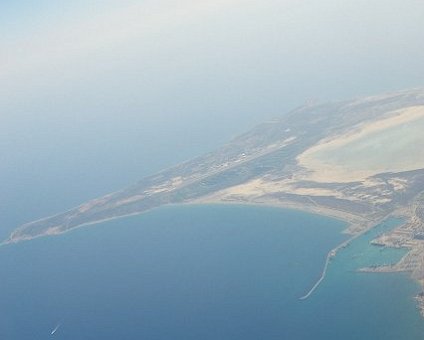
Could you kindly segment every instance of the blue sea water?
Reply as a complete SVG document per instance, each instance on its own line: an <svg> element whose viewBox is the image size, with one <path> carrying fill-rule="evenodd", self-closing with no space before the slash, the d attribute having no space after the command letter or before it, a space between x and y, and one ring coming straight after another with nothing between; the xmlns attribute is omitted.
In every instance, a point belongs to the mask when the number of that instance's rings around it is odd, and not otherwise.
<svg viewBox="0 0 424 340"><path fill-rule="evenodd" d="M0 248L0 339L7 339L203 339L421 339L424 332L424 322L416 309L413 299L419 288L406 275L357 273L356 269L364 265L391 262L400 258L404 252L370 246L368 241L380 232L394 227L400 221L390 220L356 240L331 262L326 279L311 297L304 301L299 300L320 276L327 252L347 238L341 232L346 225L340 221L297 211L265 207L212 205L208 206L175 206L158 209L142 215L82 228L58 237L47 237ZM61 325L54 335L49 334L57 325Z"/></svg>

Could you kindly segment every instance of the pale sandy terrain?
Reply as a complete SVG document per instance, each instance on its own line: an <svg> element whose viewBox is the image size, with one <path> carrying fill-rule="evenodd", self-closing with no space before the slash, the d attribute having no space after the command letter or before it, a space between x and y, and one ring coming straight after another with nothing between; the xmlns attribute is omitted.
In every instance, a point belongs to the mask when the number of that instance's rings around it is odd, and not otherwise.
<svg viewBox="0 0 424 340"><path fill-rule="evenodd" d="M417 127L424 124L424 106L416 106L390 113L388 118L362 124L348 134L329 137L318 144L310 148L297 157L298 164L307 170L299 178L322 182L346 182L361 181L370 176L385 172L398 172L414 170L424 168L424 148L419 147L424 144L424 135ZM357 156L347 146L369 139L370 149L379 143L377 139L374 144L373 137L384 135L385 131L392 133L394 128L402 129L403 136L408 136L405 141L394 139L376 149L374 153L370 152L367 158L362 159L354 165L347 162L338 161L336 153L344 153L344 157ZM371 163L384 151L390 155L390 164L384 161ZM405 153L409 153L408 161L404 161ZM403 148L398 147L401 141L405 144ZM343 147L347 149L345 153Z"/></svg>
<svg viewBox="0 0 424 340"><path fill-rule="evenodd" d="M219 197L238 196L248 198L260 197L265 194L284 192L301 195L316 196L330 196L340 198L345 198L341 192L334 190L323 188L307 188L297 187L295 182L292 180L273 181L264 179L255 179L247 183L231 187L215 193L214 196Z"/></svg>

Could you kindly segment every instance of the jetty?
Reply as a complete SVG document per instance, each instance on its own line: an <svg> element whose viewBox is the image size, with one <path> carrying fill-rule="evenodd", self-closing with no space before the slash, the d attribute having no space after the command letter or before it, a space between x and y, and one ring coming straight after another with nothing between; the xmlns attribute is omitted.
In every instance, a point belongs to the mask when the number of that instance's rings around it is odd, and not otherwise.
<svg viewBox="0 0 424 340"><path fill-rule="evenodd" d="M299 298L299 300L305 300L310 297L313 293L319 286L324 279L326 275L328 267L329 264L331 260L335 255L335 249L332 249L327 255L324 268L323 269L322 273L319 279L315 284L307 293L307 294Z"/></svg>
<svg viewBox="0 0 424 340"><path fill-rule="evenodd" d="M320 277L318 280L310 290L303 296L298 299L300 300L305 300L309 298L315 291L319 286L325 278L330 263L332 259L336 256L338 251L348 246L351 242L365 233L369 231L372 227L368 228L361 232L353 236L339 245L335 248L331 250L330 251L327 255L324 267Z"/></svg>

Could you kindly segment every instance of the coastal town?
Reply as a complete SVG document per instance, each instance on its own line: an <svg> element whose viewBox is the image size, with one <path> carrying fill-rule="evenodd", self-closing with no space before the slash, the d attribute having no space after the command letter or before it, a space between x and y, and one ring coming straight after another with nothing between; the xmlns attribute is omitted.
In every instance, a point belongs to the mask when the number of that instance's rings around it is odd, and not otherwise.
<svg viewBox="0 0 424 340"><path fill-rule="evenodd" d="M379 236L379 237L371 242L371 244L380 247L403 248L408 250L405 256L398 262L384 265L362 268L358 271L367 272L407 272L411 274L411 277L419 282L423 288L423 291L416 296L418 307L423 317L424 315L424 193L420 193L412 205L400 213L406 222L392 231Z"/></svg>
<svg viewBox="0 0 424 340"><path fill-rule="evenodd" d="M334 103L306 105L296 109L279 118L264 123L236 138L215 151L159 172L124 189L89 201L67 211L22 225L14 230L3 244L25 241L44 236L61 234L77 228L94 224L104 221L142 213L161 206L173 204L255 204L298 209L336 218L348 222L345 232L350 238L328 253L320 278L301 299L306 299L314 293L324 279L330 261L350 242L388 218L395 216L402 218L406 223L391 232L379 236L372 243L381 247L405 248L409 251L400 262L360 269L364 272L410 272L412 278L424 285L424 149L419 146L424 144L424 89L416 89ZM424 317L424 294L420 294L417 299ZM402 138L402 144L392 142Z"/></svg>

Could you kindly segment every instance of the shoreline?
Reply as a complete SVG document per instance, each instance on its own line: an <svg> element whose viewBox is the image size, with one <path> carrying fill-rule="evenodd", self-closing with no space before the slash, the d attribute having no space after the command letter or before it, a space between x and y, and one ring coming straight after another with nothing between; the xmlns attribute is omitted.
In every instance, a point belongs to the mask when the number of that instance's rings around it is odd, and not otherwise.
<svg viewBox="0 0 424 340"><path fill-rule="evenodd" d="M209 200L199 200L199 202L189 203L187 204L196 204L200 205L209 204L241 205L264 206L301 211L327 217L339 220L348 224L349 225L342 232L352 236L347 239L328 252L321 275L317 281L307 293L298 299L303 301L309 298L319 287L326 277L327 271L331 261L337 254L337 252L346 247L353 241L366 233L378 225L391 216L395 215L395 213L388 214L378 219L374 220L367 219L344 211L323 207L301 204L293 202L273 201L269 202L229 201ZM360 228L360 232L353 233L351 229Z"/></svg>
<svg viewBox="0 0 424 340"><path fill-rule="evenodd" d="M340 250L346 247L353 241L366 233L391 216L396 217L406 217L404 213L399 213L399 211L395 211L377 219L372 220L343 211L339 210L287 201L223 201L217 200L203 199L190 202L174 203L168 204L141 212L107 218L101 220L85 223L63 231L59 231L55 230L31 237L13 240L9 238L0 243L0 247L49 236L58 236L85 227L124 218L136 216L164 207L170 206L223 205L252 206L261 207L268 207L300 211L326 217L335 219L346 223L346 227L340 232L351 236L347 239L328 252L321 275L312 287L306 294L298 298L302 301L306 300L312 296L325 279L331 261L337 254ZM424 318L424 296L417 295L415 298L422 307L421 314ZM423 289L423 285L419 280L415 280L409 275L411 280L418 282L419 286ZM359 231L351 232L359 229Z"/></svg>
<svg viewBox="0 0 424 340"><path fill-rule="evenodd" d="M179 204L170 204L170 206L175 205L217 205L262 206L301 211L335 219L347 223L346 227L342 232L349 235L355 236L358 232L353 232L353 228L359 228L367 230L377 224L381 219L374 220L368 219L358 215L356 215L346 211L311 205L288 201L245 201L226 201L211 199L199 199L192 202L187 202Z"/></svg>
<svg viewBox="0 0 424 340"><path fill-rule="evenodd" d="M213 205L217 204L224 205L240 205L263 206L301 211L331 218L347 223L347 227L342 232L352 236L357 234L351 230L355 228L368 229L369 225L373 225L374 221L362 217L345 211L333 209L287 201L225 201L205 199L199 199L188 202L171 203L156 207L140 212L106 218L81 224L65 230L51 228L43 233L35 236L27 236L14 239L10 237L21 228L14 229L8 238L1 242L0 246L18 243L48 236L58 236L72 231L81 228L106 222L118 219L140 215L162 207L173 206L206 205ZM34 222L46 220L58 214L54 214L45 218L38 220Z"/></svg>

